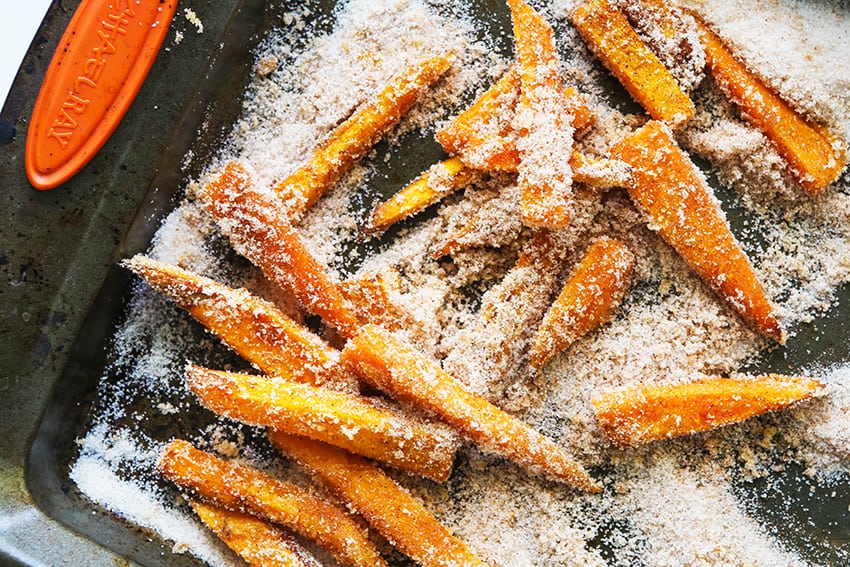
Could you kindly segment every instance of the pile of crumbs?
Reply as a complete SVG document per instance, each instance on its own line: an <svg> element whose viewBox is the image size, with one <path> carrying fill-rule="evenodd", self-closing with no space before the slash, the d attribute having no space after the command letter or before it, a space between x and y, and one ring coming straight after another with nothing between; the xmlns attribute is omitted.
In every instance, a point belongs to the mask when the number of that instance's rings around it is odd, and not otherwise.
<svg viewBox="0 0 850 567"><path fill-rule="evenodd" d="M589 400L593 393L609 387L680 381L699 373L728 375L755 358L769 345L728 310L645 223L625 195L576 191L574 219L560 237L566 254L577 258L592 238L607 233L625 241L638 259L633 284L614 320L554 358L538 376L525 375L517 363L529 338L516 328L512 356L498 371L488 371L488 344L499 339L474 334L478 307L494 300L517 254L515 207L490 206L485 218L499 228L488 234L490 247L468 249L448 260L431 257L449 228L480 202L504 203L519 197L498 175L442 202L436 214L411 222L375 246L356 246L365 217L377 198L369 186L386 173L386 161L413 136L423 140L510 67L511 54L501 55L465 2L450 0L349 0L337 7L332 31L311 28L309 3L286 18L256 57L256 77L245 96L242 115L209 173L237 156L259 187L269 187L305 162L318 141L408 64L451 50L455 66L374 152L347 174L297 225L308 247L338 279L392 265L403 277L399 295L419 329L414 342L449 367L472 369L468 385L575 453L607 488L602 495L584 495L528 475L511 464L464 445L449 481L443 486L398 473L396 477L481 558L493 565L808 565L825 561L790 544L783 525L769 522L743 486L768 484L786 459L798 464L815 483L846 477L850 443L850 365L805 370L828 384L822 397L787 412L694 437L622 451L610 449L596 423ZM128 521L153 530L183 551L210 565L239 564L200 524L154 471L157 450L174 436L190 439L200 447L289 474L298 474L248 429L203 413L182 382L186 360L237 369L241 362L167 301L140 283L135 287L126 319L114 336L112 361L101 382L90 429L81 436L71 478L86 497ZM847 175L817 198L803 196L784 171L781 160L762 134L742 121L709 77L691 81L698 114L677 136L683 147L709 164L745 221L738 235L793 341L795 328L833 306L836 290L850 280L850 203ZM850 140L850 60L843 56L850 33L846 12L820 3L726 0L719 2L688 2L724 30L735 48L791 103ZM260 274L233 252L189 187L186 200L167 217L147 253L155 258L277 300ZM640 122L635 115L622 112L611 94L611 82L566 20L572 1L540 7L554 25L566 81L585 93L598 121L579 144L590 155L601 155ZM847 545L824 552L835 561L850 562ZM551 294L559 273L539 283L541 294ZM304 49L289 48L295 27ZM847 507L846 489L835 496Z"/></svg>

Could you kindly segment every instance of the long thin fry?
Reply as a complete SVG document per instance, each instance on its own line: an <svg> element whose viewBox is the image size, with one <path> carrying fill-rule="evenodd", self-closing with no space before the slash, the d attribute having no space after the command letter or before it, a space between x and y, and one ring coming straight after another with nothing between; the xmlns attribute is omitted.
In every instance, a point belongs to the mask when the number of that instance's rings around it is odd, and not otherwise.
<svg viewBox="0 0 850 567"><path fill-rule="evenodd" d="M271 430L269 436L272 442L280 451L305 467L343 501L366 519L368 523L398 549L424 567L455 567L484 565L462 541L452 535L420 502L373 464L360 457L322 443Z"/></svg>
<svg viewBox="0 0 850 567"><path fill-rule="evenodd" d="M188 386L205 407L223 416L252 425L268 427L318 440L442 482L450 475L458 439L444 428L411 417L364 397L262 376L211 370L191 365L187 370Z"/></svg>
<svg viewBox="0 0 850 567"><path fill-rule="evenodd" d="M291 219L296 220L357 161L367 154L370 150L409 110L427 88L438 80L452 65L449 57L434 57L408 68L399 76L395 78L380 92L375 100L360 109L334 130L317 149L308 163L277 184L275 191L283 201Z"/></svg>
<svg viewBox="0 0 850 567"><path fill-rule="evenodd" d="M789 171L809 194L818 194L839 177L846 164L845 147L824 128L804 118L749 71L727 48L719 37L697 18L701 38L705 49L708 65L716 82L739 108L743 117L760 130L772 141L780 155L787 161Z"/></svg>
<svg viewBox="0 0 850 567"><path fill-rule="evenodd" d="M815 379L775 375L768 375L755 378L708 378L680 384L661 386L647 386L616 390L599 394L592 399L598 420L609 439L620 445L636 445L662 439L699 432L742 421L754 416L784 408L810 397L823 385Z"/></svg>
<svg viewBox="0 0 850 567"><path fill-rule="evenodd" d="M356 380L338 366L338 353L313 333L294 321L272 304L251 294L247 290L230 288L203 276L138 255L122 264L145 279L152 287L170 298L243 357L267 374L305 383L343 390L356 390Z"/></svg>
<svg viewBox="0 0 850 567"><path fill-rule="evenodd" d="M697 274L746 321L762 334L781 343L785 340L785 335L747 257L733 236L718 202L700 171L677 145L669 128L657 121L651 121L612 148L611 154L631 165L634 182L629 189L630 196L648 216L653 227L682 257Z"/></svg>
<svg viewBox="0 0 850 567"><path fill-rule="evenodd" d="M287 527L322 546L343 563L361 567L387 566L364 530L348 515L339 508L298 486L274 478L251 467L232 461L225 461L194 447L186 441L174 440L162 449L156 466L164 476L190 493L228 509L247 512L264 519Z"/></svg>
<svg viewBox="0 0 850 567"><path fill-rule="evenodd" d="M321 567L320 563L304 549L287 533L265 521L247 514L230 510L198 501L191 501L190 505L202 521L229 547L253 567Z"/></svg>
<svg viewBox="0 0 850 567"><path fill-rule="evenodd" d="M597 491L601 488L564 449L522 422L491 404L481 397L469 392L455 379L441 370L436 364L380 327L366 324L347 344L342 356L343 362L372 385L400 401L408 403L436 416L461 432L482 447L498 453L548 477L587 491Z"/></svg>
<svg viewBox="0 0 850 567"><path fill-rule="evenodd" d="M620 302L628 286L635 259L628 247L618 240L604 237L593 242L583 258L576 266L558 297L549 309L536 333L530 352L530 365L538 370L557 353L564 350L577 339L605 322Z"/></svg>
<svg viewBox="0 0 850 567"><path fill-rule="evenodd" d="M571 213L573 173L568 160L563 158L572 154L574 132L572 115L567 111L559 67L560 63L551 26L523 0L508 0L512 18L520 81L520 96L512 125L517 132L517 148L520 158L518 169L521 194L521 214L524 223L529 226L556 230L565 228L569 224Z"/></svg>
<svg viewBox="0 0 850 567"><path fill-rule="evenodd" d="M220 175L205 185L199 193L236 250L257 265L268 278L295 295L306 309L324 319L344 335L350 335L358 326L357 320L323 267L309 252L274 198L253 188L249 174L236 161L228 163Z"/></svg>
<svg viewBox="0 0 850 567"><path fill-rule="evenodd" d="M626 89L633 98L644 107L651 117L675 125L681 124L694 116L695 106L660 60L640 38L622 13L610 7L607 0L587 0L578 6L571 15L571 20L590 48Z"/></svg>

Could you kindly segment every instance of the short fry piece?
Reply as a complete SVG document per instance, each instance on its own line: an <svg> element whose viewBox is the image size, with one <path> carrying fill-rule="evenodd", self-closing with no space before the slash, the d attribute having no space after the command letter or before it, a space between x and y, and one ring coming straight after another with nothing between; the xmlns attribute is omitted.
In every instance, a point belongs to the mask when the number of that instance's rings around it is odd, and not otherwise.
<svg viewBox="0 0 850 567"><path fill-rule="evenodd" d="M466 186L474 180L478 175L476 171L468 167L457 156L438 163L432 166L391 198L379 205L372 214L366 231L373 232L379 232L384 231L395 223L424 209L451 193Z"/></svg>
<svg viewBox="0 0 850 567"><path fill-rule="evenodd" d="M648 46L642 41L623 14L609 6L607 0L587 0L578 6L571 16L571 20L589 47L620 82L637 102L643 106L652 118L670 123L675 126L683 123L695 115L695 106L670 73Z"/></svg>
<svg viewBox="0 0 850 567"><path fill-rule="evenodd" d="M628 286L635 259L628 247L618 240L602 237L593 242L583 258L576 266L558 297L547 312L534 338L530 354L530 365L538 370L557 353L566 349L577 339L605 322L620 302Z"/></svg>
<svg viewBox="0 0 850 567"><path fill-rule="evenodd" d="M200 194L225 233L229 235L231 243L236 250L257 265L269 279L293 293L307 310L321 317L344 335L350 335L358 325L356 318L323 267L309 252L287 217L280 211L280 205L271 197L253 188L248 174L240 164L234 161L229 163L218 177L205 185Z"/></svg>
<svg viewBox="0 0 850 567"><path fill-rule="evenodd" d="M226 461L199 450L184 440L176 440L163 447L156 465L164 476L190 493L227 509L247 512L269 521L280 524L318 543L343 563L360 567L387 566L364 530L347 514L332 504L293 484L276 479L253 468L233 461Z"/></svg>
<svg viewBox="0 0 850 567"><path fill-rule="evenodd" d="M146 280L152 287L170 298L243 357L265 373L300 382L346 390L356 390L356 381L341 370L337 363L339 354L313 333L294 321L272 304L242 289L233 289L200 275L138 255L122 264Z"/></svg>
<svg viewBox="0 0 850 567"><path fill-rule="evenodd" d="M634 182L628 190L632 199L648 216L651 224L709 286L760 333L780 343L784 342L785 335L747 257L733 236L721 208L702 174L688 157L677 145L668 127L657 121L651 121L616 145L611 151L613 157L623 160L631 166Z"/></svg>
<svg viewBox="0 0 850 567"><path fill-rule="evenodd" d="M611 391L597 395L592 400L598 420L609 439L616 444L628 446L704 431L744 420L757 415L784 408L812 396L823 385L815 379L776 375L768 375L755 378L707 378L688 383L663 386L646 386Z"/></svg>
<svg viewBox="0 0 850 567"><path fill-rule="evenodd" d="M253 567L321 567L317 560L305 550L287 533L265 521L250 515L197 501L191 501L190 505L203 522L229 547Z"/></svg>
<svg viewBox="0 0 850 567"><path fill-rule="evenodd" d="M315 151L309 162L284 179L275 187L275 191L284 202L290 217L293 221L301 217L305 211L357 161L367 154L370 150L412 107L425 89L437 81L452 66L449 57L433 57L405 70L401 75L395 78L380 92L375 100L361 108L332 132Z"/></svg>
<svg viewBox="0 0 850 567"><path fill-rule="evenodd" d="M339 289L352 306L360 320L372 322L383 326L393 332L401 329L412 328L414 324L410 313L397 302L393 295L401 293L401 280L399 272L395 269L389 266L382 269L361 274L340 282Z"/></svg>
<svg viewBox="0 0 850 567"><path fill-rule="evenodd" d="M806 120L752 74L743 64L736 60L720 38L697 18L697 22L705 49L708 66L715 80L739 108L743 117L767 136L787 163L789 171L809 194L817 194L838 178L847 163L843 145L822 127Z"/></svg>
<svg viewBox="0 0 850 567"><path fill-rule="evenodd" d="M518 166L522 220L528 226L557 230L565 228L569 224L571 213L573 173L568 160L563 158L572 154L574 132L572 115L567 111L563 88L560 77L560 63L551 26L523 0L508 0L512 18L520 81L520 96L512 125L517 133L517 148L520 158Z"/></svg>
<svg viewBox="0 0 850 567"><path fill-rule="evenodd" d="M276 431L270 431L269 436L273 444L282 452L306 468L343 501L366 519L369 524L399 550L424 567L484 566L464 543L452 535L423 505L376 466L363 458L321 443Z"/></svg>
<svg viewBox="0 0 850 567"><path fill-rule="evenodd" d="M415 419L363 397L297 383L260 376L212 370L191 365L187 370L188 386L205 407L223 416L255 426L266 426L321 441L442 482L450 475L458 439L449 431L439 426Z"/></svg>
<svg viewBox="0 0 850 567"><path fill-rule="evenodd" d="M342 361L370 384L402 402L408 403L436 416L463 433L480 446L509 458L551 478L587 491L597 491L601 488L574 459L562 448L530 427L476 395L469 392L455 379L441 370L436 364L410 346L376 325L365 325L347 344L342 355Z"/></svg>

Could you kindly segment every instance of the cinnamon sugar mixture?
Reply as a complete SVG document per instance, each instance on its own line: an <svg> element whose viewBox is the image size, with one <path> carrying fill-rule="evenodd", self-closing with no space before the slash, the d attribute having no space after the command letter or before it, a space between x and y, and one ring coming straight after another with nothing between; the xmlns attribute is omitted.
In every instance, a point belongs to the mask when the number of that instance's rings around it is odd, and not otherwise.
<svg viewBox="0 0 850 567"><path fill-rule="evenodd" d="M776 566L849 563L850 365L794 370L822 379L828 386L818 398L786 411L707 433L629 450L613 450L596 423L590 400L595 392L621 386L685 381L702 374L730 375L774 346L756 334L683 263L621 190L602 191L574 182L569 227L553 234L546 252L528 259L531 231L521 224L516 174L491 174L382 236L360 238L371 208L384 199L372 187L403 170L396 191L431 164L407 166L396 158L411 144L435 155L433 133L497 80L513 63L512 54L499 55L500 37L492 37L466 2L449 0L349 0L338 5L332 30L312 29L309 1L271 34L256 57L256 76L244 98L244 111L208 176L236 157L264 192L305 162L324 136L410 64L450 52L454 65L375 150L341 179L296 225L309 250L337 281L368 272L392 269L400 278L391 296L405 316L407 338L466 385L571 451L606 488L601 495L585 495L543 480L467 444L462 447L451 478L442 485L400 473L391 473L482 559L492 565L743 565ZM298 468L275 456L251 429L207 415L199 428L189 416L202 412L183 382L186 362L229 368L240 363L169 301L141 283L135 287L125 323L115 332L113 362L103 378L89 431L83 437L71 477L87 497L132 523L152 529L176 548L214 566L240 563L210 535L153 467L158 448L176 436L225 456L243 459L281 476L309 482ZM807 196L787 173L782 159L763 134L748 125L704 71L704 57L693 29L686 26L679 41L652 36L634 2L620 2L643 39L656 50L697 105L697 116L675 133L678 142L716 182L735 231L793 343L801 326L834 308L836 291L850 280L850 183L846 174L817 197ZM845 3L724 0L689 2L764 82L800 111L843 140L850 140L850 17ZM591 242L603 235L623 240L636 258L631 285L609 323L579 339L536 373L529 371L528 354L533 333L569 273ZM196 195L201 178L159 229L148 255L236 287L244 286L300 318L295 302L234 253ZM573 143L585 156L598 157L647 119L587 49L568 20L574 1L532 3L554 27L564 83L576 87L596 114L596 122ZM784 484L827 491L819 505L845 523L831 527L845 539L818 539L791 508L803 506L780 487ZM551 161L539 147L546 125L535 124L520 150ZM437 258L433 255L463 226L458 253ZM772 493L780 521L757 503ZM308 38L303 49L290 49L292 37ZM823 512L812 504L806 514L819 518ZM318 551L322 563L335 564Z"/></svg>

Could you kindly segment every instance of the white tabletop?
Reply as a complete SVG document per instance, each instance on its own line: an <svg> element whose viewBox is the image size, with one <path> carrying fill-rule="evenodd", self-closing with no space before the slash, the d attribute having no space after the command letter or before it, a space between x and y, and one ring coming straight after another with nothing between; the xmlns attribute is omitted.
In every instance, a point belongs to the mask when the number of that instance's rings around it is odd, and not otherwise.
<svg viewBox="0 0 850 567"><path fill-rule="evenodd" d="M18 69L29 46L52 0L0 0L0 5L14 4L14 8L3 10L4 16L0 20L0 108L2 108Z"/></svg>

